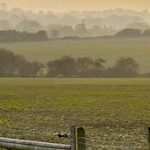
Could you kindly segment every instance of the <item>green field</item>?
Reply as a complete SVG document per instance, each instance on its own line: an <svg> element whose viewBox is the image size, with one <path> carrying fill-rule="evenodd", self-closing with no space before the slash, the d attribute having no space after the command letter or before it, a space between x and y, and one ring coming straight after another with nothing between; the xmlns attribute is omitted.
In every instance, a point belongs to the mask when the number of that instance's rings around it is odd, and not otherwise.
<svg viewBox="0 0 150 150"><path fill-rule="evenodd" d="M85 126L87 138L87 144L98 146L103 150L115 150L120 148L122 150L126 149L127 150L144 150L148 149L147 140L147 129L150 125L150 79L13 79L0 79L0 136L47 141L54 142L61 142L66 143L67 140L59 140L55 134L62 131L67 131L71 125Z"/></svg>
<svg viewBox="0 0 150 150"><path fill-rule="evenodd" d="M150 45L149 43L150 39L141 38L137 39L133 38L135 39L96 39L64 40L52 40L44 42L33 42L11 43L0 43L0 47L6 48L18 54L24 55L27 59L32 60L36 60L40 61L44 63L49 61L63 56L63 55L67 55L75 57L80 57L89 56L94 58L98 58L101 57L107 60L107 65L112 66L116 60L123 56L129 57L130 56L134 58L141 66L141 71L147 71L148 73L150 66Z"/></svg>

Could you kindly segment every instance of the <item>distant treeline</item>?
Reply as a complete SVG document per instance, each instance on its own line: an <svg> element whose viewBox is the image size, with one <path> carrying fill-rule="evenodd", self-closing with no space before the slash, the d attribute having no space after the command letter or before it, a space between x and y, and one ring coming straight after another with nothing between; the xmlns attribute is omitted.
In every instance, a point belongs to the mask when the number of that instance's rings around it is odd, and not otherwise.
<svg viewBox="0 0 150 150"><path fill-rule="evenodd" d="M123 78L128 77L126 78L135 77L150 77L149 73L141 75L139 72L139 65L133 58L129 57L128 58L122 57L115 63L113 67L106 67L105 65L106 61L102 58L98 59L93 59L89 57L83 57L75 58L68 56L63 56L62 58L51 61L50 60L47 64L43 64L37 61L31 62L27 60L22 56L21 55L17 55L9 51L4 49L0 49L0 77L88 77L90 78L95 77L100 78L109 77L113 77L117 78L118 77Z"/></svg>
<svg viewBox="0 0 150 150"><path fill-rule="evenodd" d="M39 31L36 33L20 32L21 31L12 30L8 30L6 31L0 31L0 42L11 42L26 41L40 41L47 40L48 38L47 33L44 31Z"/></svg>
<svg viewBox="0 0 150 150"><path fill-rule="evenodd" d="M58 76L67 77L98 77L96 78L103 77L138 77L140 76L139 71L139 64L132 58L125 58L123 57L118 60L114 66L109 68L105 67L106 60L102 59L104 58L97 59L93 59L89 57L75 58L77 59L68 56L64 56L63 58L57 59L53 61L49 61L47 65L48 69L48 76L53 77L60 77Z"/></svg>
<svg viewBox="0 0 150 150"><path fill-rule="evenodd" d="M23 31L24 32L13 30L7 30L5 31L0 31L0 42L17 42L34 41L44 41L49 39L49 38L46 31L39 31L35 33L31 33ZM130 28L122 30L115 35L113 36L108 36L106 37L115 38L128 38L145 37L150 37L150 30L146 30L142 32L140 31L142 30L135 29L131 29ZM82 38L79 36L67 36L62 38L63 39L70 39L70 40ZM85 25L80 25L78 28L79 33L85 32L86 30L84 26ZM60 38L57 30L53 30L52 32L53 36L51 37L56 38ZM87 36L83 37L85 38L89 37ZM68 27L62 29L66 30L65 29Z"/></svg>

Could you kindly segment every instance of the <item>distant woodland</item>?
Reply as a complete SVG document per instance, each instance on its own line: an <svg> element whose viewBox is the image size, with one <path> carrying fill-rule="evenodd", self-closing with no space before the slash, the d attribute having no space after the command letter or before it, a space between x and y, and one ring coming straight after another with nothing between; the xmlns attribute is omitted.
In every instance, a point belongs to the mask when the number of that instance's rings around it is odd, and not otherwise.
<svg viewBox="0 0 150 150"><path fill-rule="evenodd" d="M56 59L52 61L51 60L45 64L36 61L32 62L28 61L27 59L20 55L17 55L5 49L0 49L0 77L67 77L71 78L76 77L99 78L106 78L110 77L117 78L117 77L124 78L129 78L146 77L150 77L150 73L140 74L140 66L133 58L129 57L122 57L118 60L116 62L112 67L107 67L105 66L106 60L102 58L97 59L93 59L89 57L81 57L75 58L68 56L63 56L62 58Z"/></svg>
<svg viewBox="0 0 150 150"><path fill-rule="evenodd" d="M45 31L39 31L36 33L21 32L19 31L13 30L9 30L7 31L0 31L0 42L18 42L18 41L22 42L27 41L40 41L47 40L48 38L48 37Z"/></svg>
<svg viewBox="0 0 150 150"><path fill-rule="evenodd" d="M56 14L52 12L41 12L35 13L31 11L26 11L19 8L8 9L6 4L2 3L4 4L0 4L0 42L16 42L39 41L43 41L51 39L63 39L98 38L146 38L150 38L150 14L148 10L138 11L119 9L100 11L87 11L79 12L73 11L64 13L60 13ZM107 60L103 59L104 58L95 59L88 57L81 57L75 58L68 56L64 56L61 58L54 60L50 60L45 64L35 61L33 62L29 61L21 55L17 55L5 49L0 49L0 77L98 77L96 78L103 77L150 77L150 73L140 74L140 64L135 60L131 57L122 57L111 67L106 67Z"/></svg>
<svg viewBox="0 0 150 150"><path fill-rule="evenodd" d="M17 31L31 33L36 33L39 31L45 31L48 37L51 38L59 38L71 36L82 37L92 37L110 35L108 36L114 35L120 31L127 28L137 29L142 31L143 32L145 30L150 29L150 14L148 10L137 11L118 8L119 9L110 9L102 11L98 10L94 11L73 11L58 13L50 12L52 11L46 12L41 11L37 12L27 11L20 8L8 8L6 4L2 3L1 5L0 3L0 30L3 31L11 30L12 31L16 30Z"/></svg>
<svg viewBox="0 0 150 150"><path fill-rule="evenodd" d="M24 32L13 30L8 30L4 31L0 31L0 42L18 42L35 41L44 41L49 39L48 35L47 35L46 31L39 31L35 33ZM114 38L134 38L149 37L150 39L150 29L144 30L142 33L141 30L128 28L123 30L122 30L114 35L112 36L108 36L106 37ZM81 38L80 36L67 36L60 39L76 39ZM53 38L59 38L58 35L59 33L57 31L53 31ZM81 33L85 32L86 31L85 29L81 27L79 31ZM89 37L81 37L84 38L91 38ZM103 38L104 37L100 37L99 35L99 38ZM106 36L104 36L105 39Z"/></svg>

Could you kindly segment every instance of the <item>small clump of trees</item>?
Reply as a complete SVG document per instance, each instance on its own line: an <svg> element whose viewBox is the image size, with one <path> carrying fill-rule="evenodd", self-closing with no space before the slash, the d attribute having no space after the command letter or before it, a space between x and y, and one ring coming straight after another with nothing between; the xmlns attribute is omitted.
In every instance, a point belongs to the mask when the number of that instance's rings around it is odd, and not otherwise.
<svg viewBox="0 0 150 150"><path fill-rule="evenodd" d="M94 77L99 78L107 78L111 77L116 78L124 78L145 77L150 77L150 73L146 73L141 75L140 72L140 67L139 65L133 58L129 57L122 57L118 60L116 62L113 67L107 67L105 66L106 60L102 58L97 59L93 59L89 57L81 57L75 58L68 56L64 56L58 59L52 60L45 64L35 61L33 62L29 61L22 56L20 55L15 54L5 49L0 49L0 77L86 77L90 78Z"/></svg>
<svg viewBox="0 0 150 150"><path fill-rule="evenodd" d="M104 65L105 61L104 59L100 58L95 60L89 57L85 57L79 58L76 59L69 56L63 56L62 58L54 60L55 61L49 61L47 65L48 69L48 76L55 77L59 76L70 77L102 77L102 73L105 69Z"/></svg>
<svg viewBox="0 0 150 150"><path fill-rule="evenodd" d="M0 42L15 42L24 41L22 42L29 41L41 41L48 40L48 37L46 32L44 31L39 31L35 33L31 33L23 31L23 32L18 31L14 30L7 30L5 31L0 31Z"/></svg>
<svg viewBox="0 0 150 150"><path fill-rule="evenodd" d="M130 57L124 58L126 57L121 57L116 63L113 67L109 68L105 71L105 77L139 77L140 73L139 72L140 68L139 64L132 58Z"/></svg>
<svg viewBox="0 0 150 150"><path fill-rule="evenodd" d="M36 62L30 62L26 60L23 56L14 54L13 52L8 51L5 49L0 49L0 76L3 77L34 77L41 76L42 74L42 70L44 66L43 64L35 61Z"/></svg>

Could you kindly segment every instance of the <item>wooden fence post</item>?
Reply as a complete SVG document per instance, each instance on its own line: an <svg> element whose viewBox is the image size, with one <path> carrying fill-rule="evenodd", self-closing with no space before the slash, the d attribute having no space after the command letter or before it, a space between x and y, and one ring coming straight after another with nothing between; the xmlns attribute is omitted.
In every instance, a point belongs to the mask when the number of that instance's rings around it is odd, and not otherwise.
<svg viewBox="0 0 150 150"><path fill-rule="evenodd" d="M149 150L150 150L150 126L148 129L148 142Z"/></svg>
<svg viewBox="0 0 150 150"><path fill-rule="evenodd" d="M83 127L78 127L72 126L71 129L72 137L72 141L71 150L86 150L86 144L85 135L85 131Z"/></svg>
<svg viewBox="0 0 150 150"><path fill-rule="evenodd" d="M78 129L77 127L77 147L78 149L76 150L86 150L86 144L85 135L85 131L83 127L79 127Z"/></svg>
<svg viewBox="0 0 150 150"><path fill-rule="evenodd" d="M77 140L76 135L76 128L77 127L73 126L71 128L72 142L71 146L71 150L77 150L77 143L76 138Z"/></svg>

